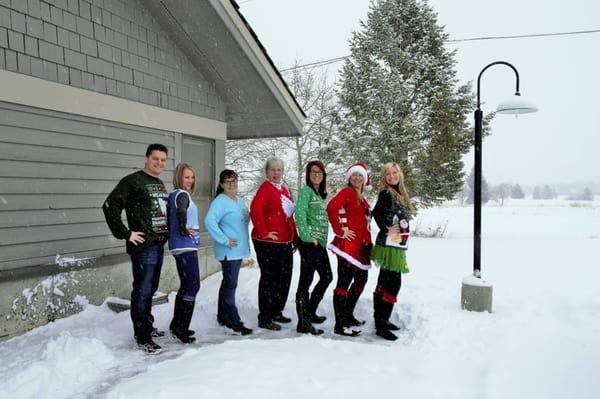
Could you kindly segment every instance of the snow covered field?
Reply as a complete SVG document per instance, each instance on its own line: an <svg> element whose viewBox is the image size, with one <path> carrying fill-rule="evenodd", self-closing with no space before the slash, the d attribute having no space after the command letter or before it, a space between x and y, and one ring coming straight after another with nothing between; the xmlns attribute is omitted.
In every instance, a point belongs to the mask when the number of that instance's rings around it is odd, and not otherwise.
<svg viewBox="0 0 600 399"><path fill-rule="evenodd" d="M50 324L0 344L0 398L212 398L357 398L390 396L412 398L598 398L600 394L600 305L598 260L600 256L600 202L510 200L504 207L484 206L483 214L482 271L484 279L494 285L493 313L473 313L460 310L460 287L462 279L472 271L472 207L441 207L423 211L413 223L422 233L446 225L444 238L412 237L408 254L411 273L405 276L393 319L406 325L398 341L391 343L374 337L371 316L371 295L378 271L371 269L367 288L358 304L357 317L369 320L360 338L341 338L333 335L332 285L319 311L329 318L324 324L325 335L318 337L295 334L295 322L277 333L256 328L258 268L242 269L238 290L238 304L243 321L256 332L250 337L233 336L216 322L216 301L220 275L212 276L202 283L192 326L197 332L199 344L184 346L169 338L156 340L168 350L157 356L148 356L134 348L129 313L115 314L105 306L87 306L82 313ZM166 329L172 313L172 302L153 308L158 328ZM295 318L293 297L298 276L297 264L286 314Z"/></svg>

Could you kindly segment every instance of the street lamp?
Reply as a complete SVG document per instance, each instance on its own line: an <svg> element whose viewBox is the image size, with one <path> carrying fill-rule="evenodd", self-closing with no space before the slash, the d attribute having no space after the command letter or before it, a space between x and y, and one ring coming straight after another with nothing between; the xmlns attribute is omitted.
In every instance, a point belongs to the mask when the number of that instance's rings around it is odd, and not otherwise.
<svg viewBox="0 0 600 399"><path fill-rule="evenodd" d="M481 190L482 168L482 129L483 113L480 107L480 84L483 73L489 68L495 65L504 65L509 67L515 72L516 82L515 97L510 100L500 103L496 112L503 114L520 114L537 112L536 106L521 99L519 89L519 75L517 69L510 63L503 61L497 61L489 64L482 69L478 76L477 83L477 107L474 113L475 125L474 150L474 170L475 174L474 191L474 227L473 258L473 275L463 279L461 304L463 309L491 312L492 292L492 286L481 280Z"/></svg>

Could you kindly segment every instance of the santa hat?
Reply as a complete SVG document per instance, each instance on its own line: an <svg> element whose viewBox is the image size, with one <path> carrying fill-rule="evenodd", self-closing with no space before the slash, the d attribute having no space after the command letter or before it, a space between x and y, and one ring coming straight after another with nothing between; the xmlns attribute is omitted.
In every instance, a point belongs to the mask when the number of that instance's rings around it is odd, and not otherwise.
<svg viewBox="0 0 600 399"><path fill-rule="evenodd" d="M366 186L370 186L371 183L369 175L365 164L361 162L359 162L347 169L345 176L348 181L354 173L359 173L363 178Z"/></svg>

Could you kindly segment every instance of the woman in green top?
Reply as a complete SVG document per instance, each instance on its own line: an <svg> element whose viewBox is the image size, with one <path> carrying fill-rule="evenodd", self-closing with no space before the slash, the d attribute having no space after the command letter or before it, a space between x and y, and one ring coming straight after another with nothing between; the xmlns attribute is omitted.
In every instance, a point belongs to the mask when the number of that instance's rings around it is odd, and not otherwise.
<svg viewBox="0 0 600 399"><path fill-rule="evenodd" d="M326 175L325 168L322 162L317 160L309 162L306 168L306 185L300 190L295 212L296 222L300 239L299 250L301 258L301 270L296 297L296 305L298 316L297 332L318 335L323 333L322 329L317 329L312 325L324 322L326 317L317 315L316 310L323 297L326 290L332 280L332 273L326 249L328 225L325 200L327 196L326 187ZM313 280L315 270L319 275L319 280L309 298L309 289Z"/></svg>

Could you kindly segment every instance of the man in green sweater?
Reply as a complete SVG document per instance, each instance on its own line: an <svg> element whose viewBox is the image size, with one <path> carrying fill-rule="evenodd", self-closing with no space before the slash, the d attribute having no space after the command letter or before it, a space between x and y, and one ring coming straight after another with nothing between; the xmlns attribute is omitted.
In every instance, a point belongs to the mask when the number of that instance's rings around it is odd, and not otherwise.
<svg viewBox="0 0 600 399"><path fill-rule="evenodd" d="M152 298L158 287L163 260L164 245L167 240L167 209L168 191L159 176L165 167L168 151L163 144L150 144L146 151L144 169L131 174L123 178L108 196L103 205L103 210L106 221L112 233L116 238L126 240L126 248L132 262L133 288L131 295L131 314L136 342L139 348L150 354L160 353L163 349L151 339L165 334L153 327L153 318L151 314ZM124 209L128 226L123 224L121 215Z"/></svg>

